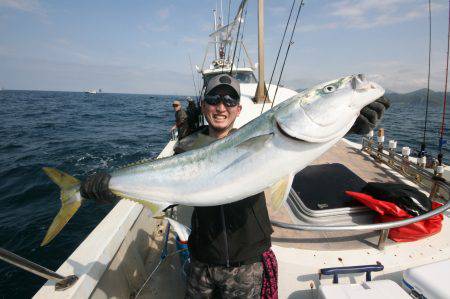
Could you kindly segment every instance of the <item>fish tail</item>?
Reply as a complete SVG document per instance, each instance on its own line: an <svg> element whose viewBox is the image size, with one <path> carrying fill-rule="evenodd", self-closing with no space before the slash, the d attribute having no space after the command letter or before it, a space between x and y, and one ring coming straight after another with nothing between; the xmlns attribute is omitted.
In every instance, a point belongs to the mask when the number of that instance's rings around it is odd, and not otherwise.
<svg viewBox="0 0 450 299"><path fill-rule="evenodd" d="M54 219L46 234L44 239L41 244L41 246L47 245L62 229L76 212L81 205L81 197L77 196L79 192L80 184L79 180L65 173L53 168L45 167L43 169L45 173L49 176L49 178L61 188L61 195L60 197L62 205L58 213Z"/></svg>

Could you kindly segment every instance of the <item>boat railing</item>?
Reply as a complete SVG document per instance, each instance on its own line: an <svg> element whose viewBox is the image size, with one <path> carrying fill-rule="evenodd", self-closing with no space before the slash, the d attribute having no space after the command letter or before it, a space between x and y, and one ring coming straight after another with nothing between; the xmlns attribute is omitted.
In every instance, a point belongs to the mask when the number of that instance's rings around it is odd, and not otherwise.
<svg viewBox="0 0 450 299"><path fill-rule="evenodd" d="M441 175L437 171L437 165L433 165L433 169L428 170L424 167L427 165L420 163L420 158L417 158L417 162L412 161L408 154L404 154L400 155L396 153L395 147L386 150L383 145L383 143L378 142L376 146L373 138L364 137L362 140L362 151L367 153L374 158L376 162L382 163L399 172L405 177L411 180L420 186L433 193L434 181ZM435 195L438 197L439 193Z"/></svg>
<svg viewBox="0 0 450 299"><path fill-rule="evenodd" d="M378 247L380 250L384 249L387 237L390 229L404 226L419 222L447 211L450 207L450 186L446 180L441 177L436 175L413 163L404 157L399 157L391 151L387 152L381 147L374 148L371 142L367 139L363 139L362 149L361 150L368 153L379 163L384 163L393 169L398 171L406 177L413 179L419 185L429 190L429 199L443 203L443 205L424 214L415 217L397 221L382 223L355 225L316 225L292 223L288 223L272 220L272 225L286 229L308 231L319 231L323 232L344 231L381 231L378 243Z"/></svg>

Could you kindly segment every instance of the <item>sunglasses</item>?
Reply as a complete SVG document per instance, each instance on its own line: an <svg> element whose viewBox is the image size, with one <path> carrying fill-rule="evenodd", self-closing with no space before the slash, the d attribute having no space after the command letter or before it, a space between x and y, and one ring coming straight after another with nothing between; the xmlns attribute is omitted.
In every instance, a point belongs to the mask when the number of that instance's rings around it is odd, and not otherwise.
<svg viewBox="0 0 450 299"><path fill-rule="evenodd" d="M237 99L233 98L228 95L223 96L219 95L215 95L211 96L206 96L204 97L204 101L208 104L213 106L217 105L221 102L227 107L234 107L238 105L239 103L239 99Z"/></svg>

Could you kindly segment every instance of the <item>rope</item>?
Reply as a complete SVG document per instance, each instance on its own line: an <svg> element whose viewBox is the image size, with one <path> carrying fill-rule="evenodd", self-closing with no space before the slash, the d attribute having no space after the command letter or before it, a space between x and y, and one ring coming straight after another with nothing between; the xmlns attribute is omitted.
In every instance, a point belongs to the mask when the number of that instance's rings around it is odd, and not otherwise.
<svg viewBox="0 0 450 299"><path fill-rule="evenodd" d="M448 28L447 43L447 47L446 68L446 75L445 80L444 97L443 104L442 121L440 131L439 147L440 163L441 165L442 163L442 148L444 144L443 136L445 131L445 121L446 107L447 93L448 73L449 58L450 38L450 0L449 1L449 11Z"/></svg>
<svg viewBox="0 0 450 299"><path fill-rule="evenodd" d="M428 60L428 69L427 88L426 109L425 117L424 126L423 138L421 146L421 151L419 157L421 157L426 154L425 153L426 141L426 136L428 117L429 98L430 90L430 79L431 59L431 9L431 0L428 1L429 13L429 39Z"/></svg>
<svg viewBox="0 0 450 299"><path fill-rule="evenodd" d="M242 12L239 17L239 22L238 29L236 37L235 45L234 47L233 56L231 62L230 72L230 76L232 76L232 73L234 61L236 53L237 46L239 39L239 35L242 22Z"/></svg>
<svg viewBox="0 0 450 299"><path fill-rule="evenodd" d="M277 84L276 90L275 91L274 98L275 100L278 90L279 86L283 73L285 65L291 45L293 44L293 38L298 20L299 15L304 4L304 0L302 0L299 6L296 17L295 22L292 29L291 35L284 59L283 63L279 77ZM272 101L271 108L273 108L274 101Z"/></svg>
<svg viewBox="0 0 450 299"><path fill-rule="evenodd" d="M239 50L237 62L236 66L239 67L241 53L242 49L242 45L244 33L245 27L245 22L242 29L241 37L240 40L241 40ZM245 20L247 15L247 9L246 7L244 15L243 20ZM244 61L244 68L245 66L245 59Z"/></svg>
<svg viewBox="0 0 450 299"><path fill-rule="evenodd" d="M156 272L164 261L168 260L166 259L177 254L184 251L189 250L185 248L186 249L183 249L177 250L166 255L164 258L160 259L157 265L147 278L134 297L136 299L140 294L145 286L151 278Z"/></svg>
<svg viewBox="0 0 450 299"><path fill-rule="evenodd" d="M269 85L268 89L265 89L266 95L264 99L264 100L260 114L264 113L263 112L266 101L266 100L269 96L269 91L272 81L276 67L278 63L278 61L281 51L284 41L287 30L289 25L293 10L296 0L293 0L289 15L288 20L285 27L283 35L281 41L280 46L278 50L277 56L274 64L269 83ZM275 98L272 100L275 101Z"/></svg>

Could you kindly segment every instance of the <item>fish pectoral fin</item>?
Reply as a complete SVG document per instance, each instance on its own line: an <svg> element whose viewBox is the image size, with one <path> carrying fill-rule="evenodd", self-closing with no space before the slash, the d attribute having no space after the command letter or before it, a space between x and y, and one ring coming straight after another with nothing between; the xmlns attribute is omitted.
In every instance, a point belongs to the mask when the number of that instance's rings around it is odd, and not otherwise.
<svg viewBox="0 0 450 299"><path fill-rule="evenodd" d="M269 134L260 135L252 137L235 146L240 148L246 148L259 149L274 136L274 133L267 133Z"/></svg>
<svg viewBox="0 0 450 299"><path fill-rule="evenodd" d="M152 215L157 215L163 210L172 204L168 203L162 202L152 202L145 200L134 198L129 197L124 195L119 192L114 191L113 193L123 198L123 199L133 201L143 205L145 207L149 209L152 213Z"/></svg>
<svg viewBox="0 0 450 299"><path fill-rule="evenodd" d="M286 200L289 194L291 187L294 175L293 174L289 174L271 186L269 190L269 200L271 203L271 205L274 210L278 210Z"/></svg>

